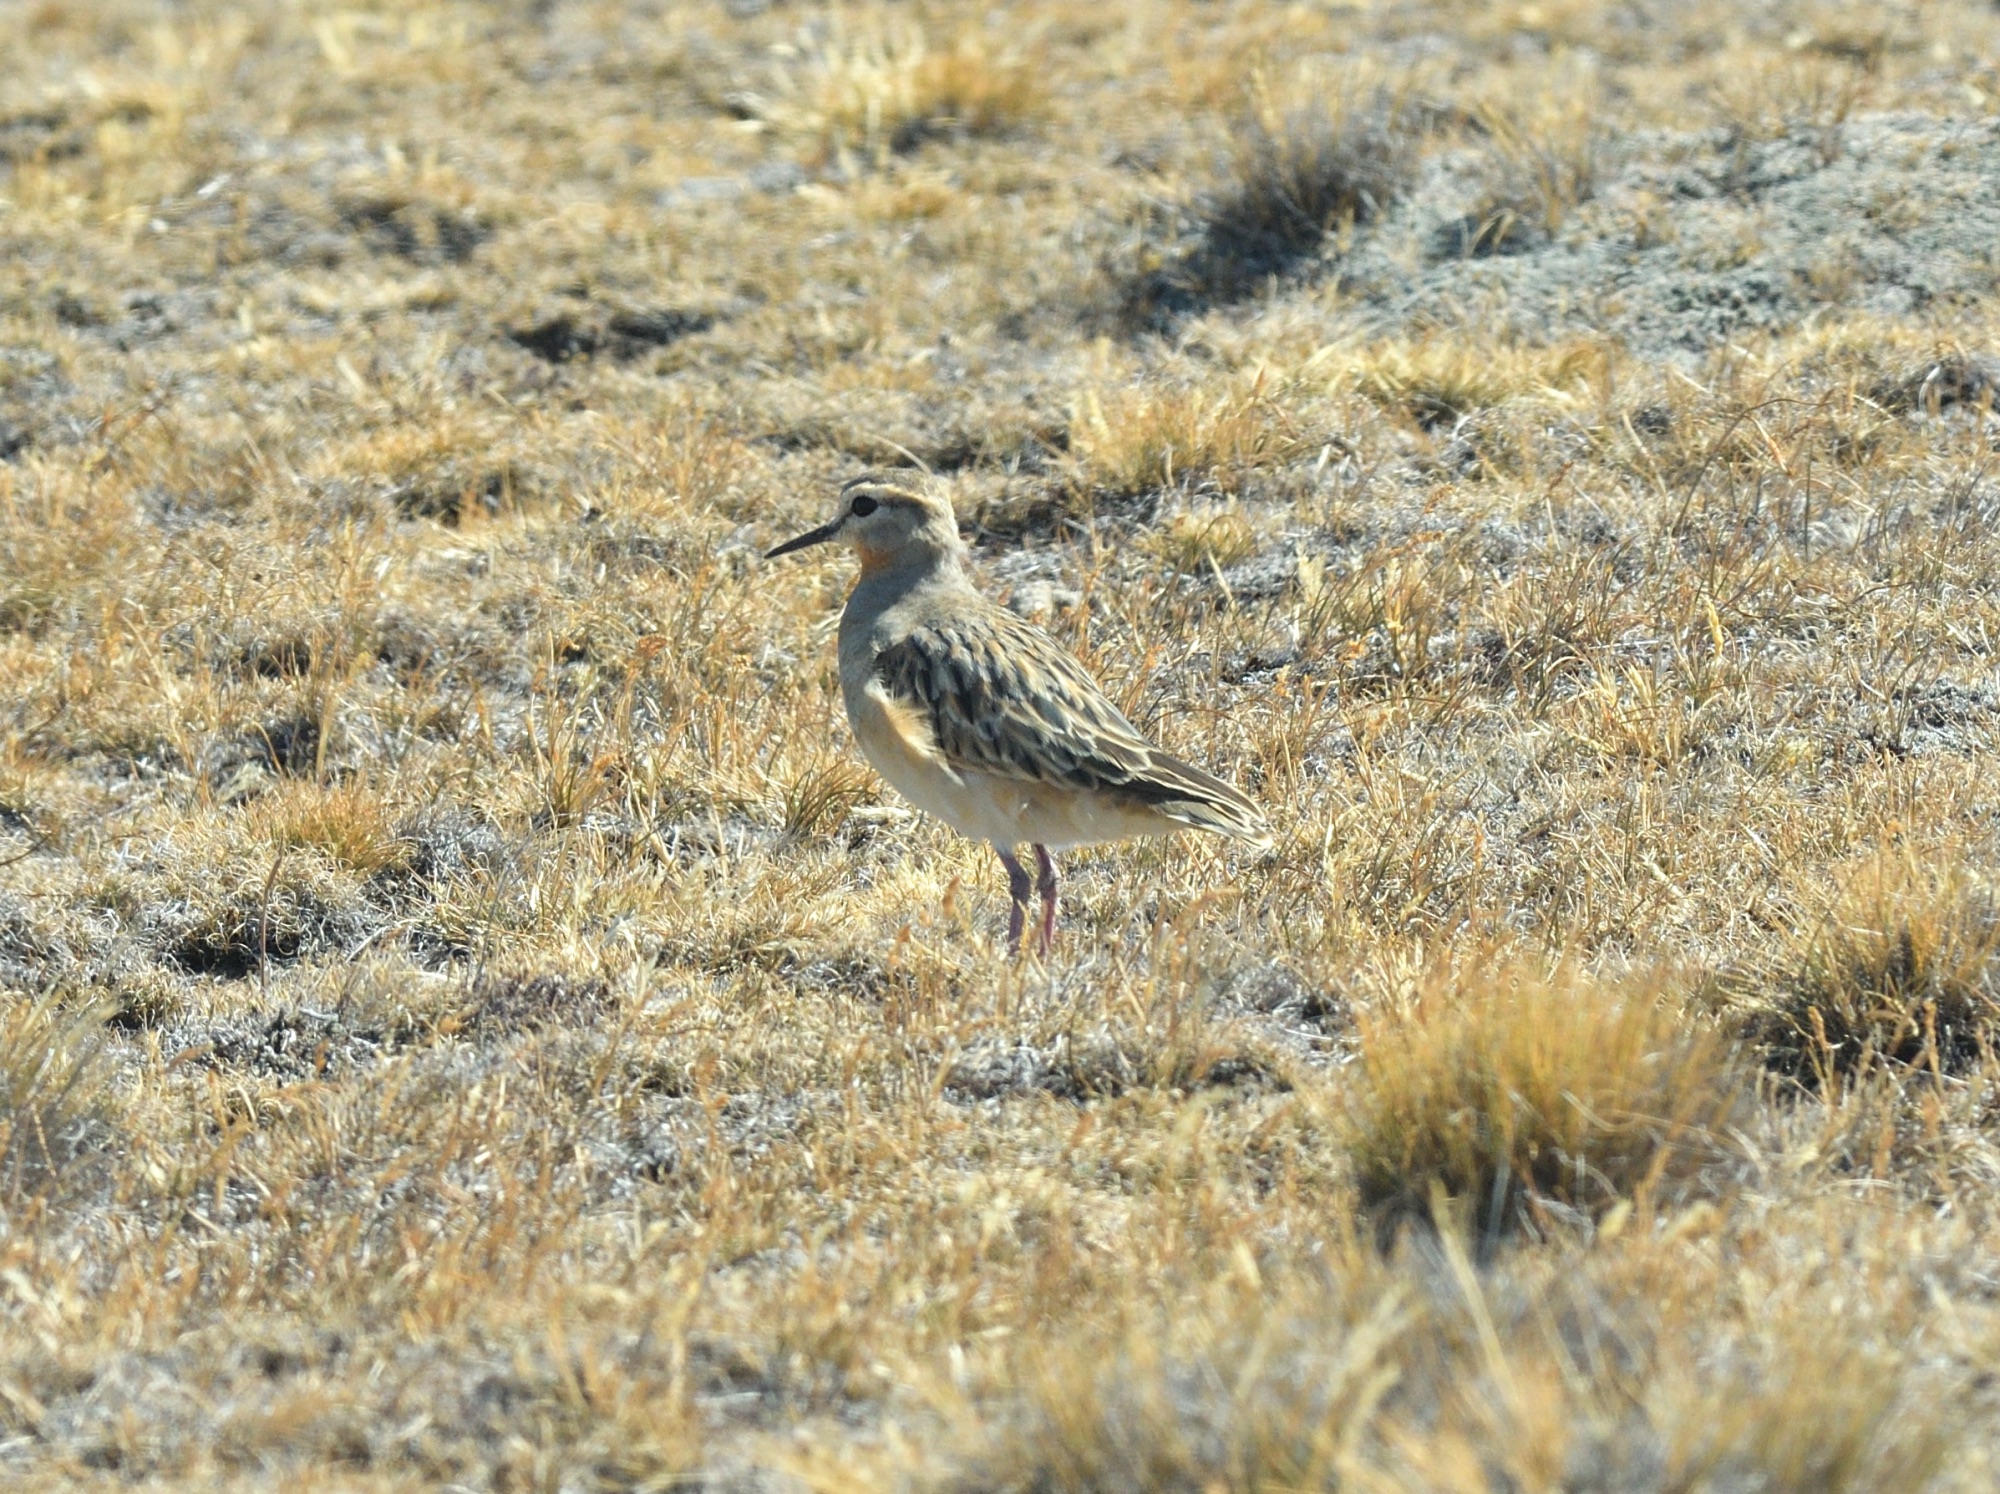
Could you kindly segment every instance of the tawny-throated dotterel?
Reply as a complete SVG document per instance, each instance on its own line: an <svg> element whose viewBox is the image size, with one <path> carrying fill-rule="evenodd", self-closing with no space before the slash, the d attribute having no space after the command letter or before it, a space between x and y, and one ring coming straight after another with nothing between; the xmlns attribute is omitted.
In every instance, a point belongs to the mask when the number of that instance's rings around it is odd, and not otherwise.
<svg viewBox="0 0 2000 1494"><path fill-rule="evenodd" d="M832 520L767 552L771 559L836 539L852 544L862 566L841 618L838 648L843 698L857 741L871 764L900 794L963 834L992 844L1010 878L1009 949L1020 947L1031 888L1041 896L1040 949L1048 952L1058 919L1058 875L1051 851L1197 827L1262 847L1272 843L1263 811L1236 788L1148 743L1076 660L1042 630L985 598L973 587L949 494L938 480L915 471L868 472L842 485ZM1030 845L1040 874L1032 880L1015 851Z"/></svg>

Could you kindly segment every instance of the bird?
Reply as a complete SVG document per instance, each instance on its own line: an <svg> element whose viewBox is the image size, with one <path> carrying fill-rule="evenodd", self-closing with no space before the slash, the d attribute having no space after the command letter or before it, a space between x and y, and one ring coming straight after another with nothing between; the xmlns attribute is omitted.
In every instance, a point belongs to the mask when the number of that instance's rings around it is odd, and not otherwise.
<svg viewBox="0 0 2000 1494"><path fill-rule="evenodd" d="M884 780L908 800L965 836L991 844L1007 873L1010 899L1009 952L1020 952L1031 891L1041 899L1037 946L1046 957L1056 936L1060 879L1054 851L1197 828L1265 849L1273 843L1265 814L1236 787L1159 749L1141 734L1078 661L1041 629L976 590L948 488L934 474L899 469L864 473L842 484L832 520L768 550L767 561L837 540L853 547L861 566L838 625L838 659L843 702L859 748ZM1018 854L1024 844L1032 850L1037 873L1032 879Z"/></svg>

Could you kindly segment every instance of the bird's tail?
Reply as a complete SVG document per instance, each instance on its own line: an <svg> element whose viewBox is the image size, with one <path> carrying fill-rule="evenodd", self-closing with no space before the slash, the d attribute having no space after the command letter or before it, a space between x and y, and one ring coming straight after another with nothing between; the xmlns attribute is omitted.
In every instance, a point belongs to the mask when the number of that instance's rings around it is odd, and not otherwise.
<svg viewBox="0 0 2000 1494"><path fill-rule="evenodd" d="M1150 770L1141 782L1133 785L1159 813L1188 826L1218 833L1260 849L1269 849L1274 843L1269 823L1263 811L1235 787L1183 761L1157 751L1151 754Z"/></svg>

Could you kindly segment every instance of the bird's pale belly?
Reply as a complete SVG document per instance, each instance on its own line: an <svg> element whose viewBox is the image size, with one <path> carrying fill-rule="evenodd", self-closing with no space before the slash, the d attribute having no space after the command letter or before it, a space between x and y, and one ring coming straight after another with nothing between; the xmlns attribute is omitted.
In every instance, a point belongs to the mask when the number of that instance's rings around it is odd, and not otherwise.
<svg viewBox="0 0 2000 1494"><path fill-rule="evenodd" d="M961 834L1004 847L1036 842L1053 849L1170 832L1180 827L1164 817L1099 794L1083 794L1053 786L953 767L936 751L918 713L884 697L877 686L848 697L849 712L857 741L866 757L887 782L915 806L938 817Z"/></svg>

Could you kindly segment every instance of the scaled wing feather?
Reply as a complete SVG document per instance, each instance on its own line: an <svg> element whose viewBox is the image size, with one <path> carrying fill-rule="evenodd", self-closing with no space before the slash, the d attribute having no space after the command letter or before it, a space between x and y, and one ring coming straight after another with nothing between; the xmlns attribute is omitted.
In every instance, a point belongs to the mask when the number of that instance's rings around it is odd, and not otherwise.
<svg viewBox="0 0 2000 1494"><path fill-rule="evenodd" d="M877 657L876 673L890 697L924 712L937 748L947 759L978 771L1085 792L1110 794L1153 807L1169 818L1257 843L1269 842L1263 814L1233 787L1149 745L1077 662L1031 625L997 609L916 629Z"/></svg>

